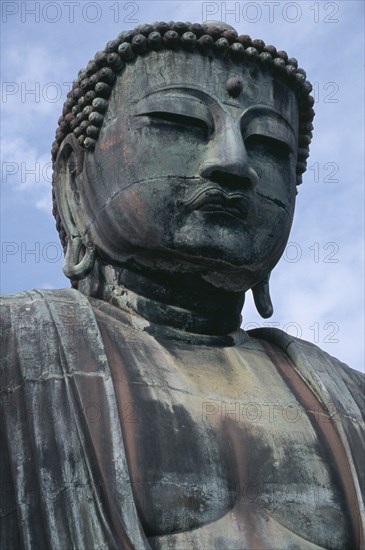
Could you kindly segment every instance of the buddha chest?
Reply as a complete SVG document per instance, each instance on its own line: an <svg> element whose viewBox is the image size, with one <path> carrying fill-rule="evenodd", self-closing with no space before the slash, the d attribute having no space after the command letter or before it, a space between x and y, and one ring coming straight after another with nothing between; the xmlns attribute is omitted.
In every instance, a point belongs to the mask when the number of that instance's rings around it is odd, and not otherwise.
<svg viewBox="0 0 365 550"><path fill-rule="evenodd" d="M351 545L348 521L344 508L341 486L325 442L318 437L317 423L329 421L317 411L307 411L292 392L276 368L275 363L288 360L278 348L271 350L275 355L274 363L259 340L247 338L237 346L226 347L184 344L170 340L157 340L148 335L111 339L104 324L101 329L113 377L136 505L142 525L154 548L223 548L290 548L294 546L345 548Z"/></svg>

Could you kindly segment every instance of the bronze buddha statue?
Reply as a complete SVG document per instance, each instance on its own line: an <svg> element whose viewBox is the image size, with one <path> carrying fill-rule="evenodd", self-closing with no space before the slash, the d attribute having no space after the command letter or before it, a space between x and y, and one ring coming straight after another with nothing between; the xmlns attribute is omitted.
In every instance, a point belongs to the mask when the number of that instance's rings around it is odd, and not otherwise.
<svg viewBox="0 0 365 550"><path fill-rule="evenodd" d="M157 23L121 33L80 72L65 104L52 149L54 212L65 252L65 273L72 282L73 289L27 292L3 298L3 328L5 356L3 473L8 482L3 509L1 539L5 548L103 549L138 548L170 549L364 548L364 514L363 507L364 419L363 376L314 346L273 328L245 332L240 328L245 292L252 290L259 313L266 318L272 314L268 277L284 251L292 223L298 184L306 167L314 113L310 83L294 58L223 24Z"/></svg>

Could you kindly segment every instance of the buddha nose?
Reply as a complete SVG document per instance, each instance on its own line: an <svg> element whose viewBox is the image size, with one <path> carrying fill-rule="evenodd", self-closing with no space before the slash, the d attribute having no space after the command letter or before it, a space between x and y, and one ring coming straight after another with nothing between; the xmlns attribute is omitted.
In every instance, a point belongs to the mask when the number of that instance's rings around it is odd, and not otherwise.
<svg viewBox="0 0 365 550"><path fill-rule="evenodd" d="M226 124L220 131L219 130L209 144L207 154L204 160L200 166L199 172L201 177L218 183L232 187L239 187L247 189L253 189L258 183L259 179L256 171L250 164L246 148L243 140L239 123L235 123Z"/></svg>

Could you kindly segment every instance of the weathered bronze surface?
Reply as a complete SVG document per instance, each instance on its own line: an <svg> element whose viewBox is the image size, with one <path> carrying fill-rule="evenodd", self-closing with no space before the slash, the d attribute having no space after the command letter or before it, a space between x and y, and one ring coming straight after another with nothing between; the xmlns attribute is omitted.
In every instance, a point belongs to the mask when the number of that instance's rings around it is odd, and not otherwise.
<svg viewBox="0 0 365 550"><path fill-rule="evenodd" d="M4 356L2 395L3 406L1 548L108 549L133 548L171 549L364 548L364 377L311 344L272 328L245 333L240 326L245 293L252 289L259 314L266 318L272 314L268 280L286 245L293 218L297 185L304 171L313 121L311 87L296 60L223 25L155 24L122 34L81 71L65 104L53 147L55 216L65 250L65 272L75 288L67 290L26 292L3 298L2 332Z"/></svg>

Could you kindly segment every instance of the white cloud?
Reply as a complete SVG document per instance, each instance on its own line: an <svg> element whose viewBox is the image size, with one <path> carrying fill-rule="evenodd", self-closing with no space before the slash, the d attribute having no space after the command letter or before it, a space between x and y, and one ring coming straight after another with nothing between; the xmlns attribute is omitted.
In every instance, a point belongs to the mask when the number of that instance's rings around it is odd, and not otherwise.
<svg viewBox="0 0 365 550"><path fill-rule="evenodd" d="M4 48L3 57L7 60L3 71L2 94L3 129L8 133L31 137L38 129L43 122L54 118L53 126L55 130L57 119L57 113L61 113L63 102L70 87L70 83L63 76L68 74L68 58L61 55L56 64L45 47L37 45L26 47L21 51L16 47L10 45ZM49 129L45 125L44 130Z"/></svg>
<svg viewBox="0 0 365 550"><path fill-rule="evenodd" d="M19 192L27 193L32 204L38 209L51 213L51 179L52 171L50 154L42 153L38 153L36 145L31 145L28 141L21 137L15 137L1 140L2 160L1 164L2 174L2 193L4 198L9 187Z"/></svg>

